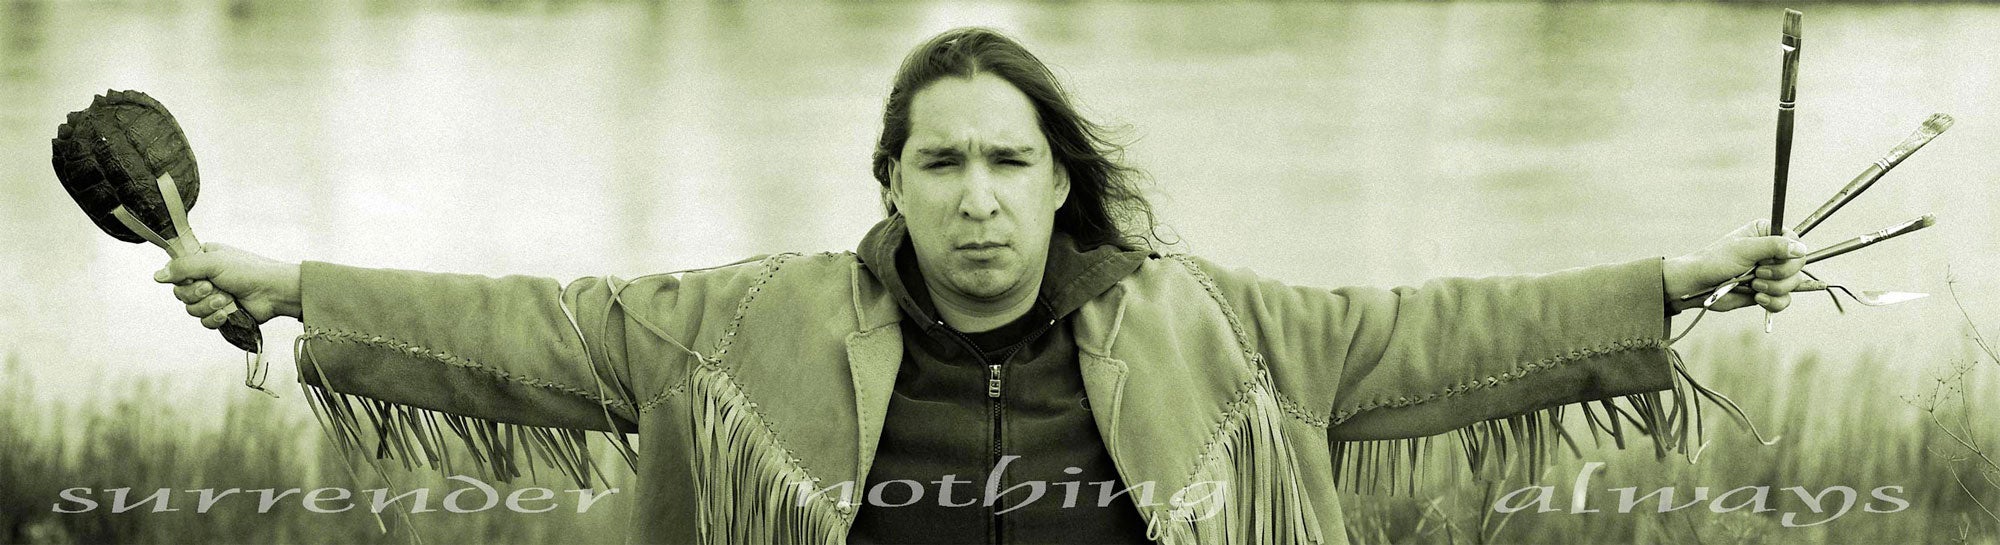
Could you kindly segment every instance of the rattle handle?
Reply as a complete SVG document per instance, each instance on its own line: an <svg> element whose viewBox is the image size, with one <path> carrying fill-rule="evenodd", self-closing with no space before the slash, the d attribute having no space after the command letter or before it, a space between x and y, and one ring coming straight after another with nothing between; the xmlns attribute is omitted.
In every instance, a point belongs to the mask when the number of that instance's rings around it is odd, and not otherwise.
<svg viewBox="0 0 2000 545"><path fill-rule="evenodd" d="M227 321L219 330L224 339L236 347L247 352L260 353L262 336L259 326L249 313L239 305L237 310L228 317Z"/></svg>
<svg viewBox="0 0 2000 545"><path fill-rule="evenodd" d="M261 331L257 321L239 304L237 310L229 316L227 320L219 330L225 340L238 348L250 353L261 353ZM169 254L173 257L202 253L201 245L189 235L169 241Z"/></svg>

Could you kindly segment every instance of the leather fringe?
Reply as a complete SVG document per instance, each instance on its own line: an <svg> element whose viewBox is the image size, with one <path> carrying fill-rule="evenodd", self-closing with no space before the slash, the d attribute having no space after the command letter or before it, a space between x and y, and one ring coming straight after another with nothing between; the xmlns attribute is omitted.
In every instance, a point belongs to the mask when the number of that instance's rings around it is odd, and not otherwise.
<svg viewBox="0 0 2000 545"><path fill-rule="evenodd" d="M1536 478L1563 449L1580 458L1583 454L1565 421L1576 418L1569 411L1579 407L1593 443L1602 446L1607 438L1617 449L1625 449L1632 434L1650 437L1657 458L1681 453L1693 464L1708 443L1702 421L1703 404L1714 406L1767 445L1777 439L1765 439L1734 401L1695 382L1676 350L1666 348L1673 370L1673 383L1670 391L1645 393L1554 407L1520 415L1484 421L1447 433L1457 445L1467 468L1476 479ZM1426 474L1432 468L1432 437L1408 439L1336 442L1332 447L1336 482L1342 489L1360 494L1416 495L1418 488L1439 482L1463 482L1454 465L1445 467L1446 475L1437 476Z"/></svg>
<svg viewBox="0 0 2000 545"><path fill-rule="evenodd" d="M702 543L843 543L856 508L846 497L835 498L818 488L819 479L811 476L792 452L785 448L738 384L721 368L711 363L692 368L687 394L692 422L695 491Z"/></svg>
<svg viewBox="0 0 2000 545"><path fill-rule="evenodd" d="M335 446L344 452L369 453L373 460L397 459L406 470L425 467L447 474L473 474L506 483L525 474L534 480L539 466L548 466L585 489L607 481L594 462L584 430L517 425L429 410L336 392L320 386L303 385L308 403ZM301 371L318 373L321 385L327 382L304 335L294 344ZM612 444L625 449L623 441Z"/></svg>
<svg viewBox="0 0 2000 545"><path fill-rule="evenodd" d="M1259 365L1257 378L1238 400L1233 418L1204 452L1186 488L1170 496L1178 501L1185 494L1210 500L1186 505L1168 505L1149 514L1148 538L1162 544L1233 544L1320 543L1323 539L1317 517L1306 495L1299 461L1280 429L1286 417L1277 401L1271 376ZM1206 491L1193 491L1197 486L1210 486Z"/></svg>

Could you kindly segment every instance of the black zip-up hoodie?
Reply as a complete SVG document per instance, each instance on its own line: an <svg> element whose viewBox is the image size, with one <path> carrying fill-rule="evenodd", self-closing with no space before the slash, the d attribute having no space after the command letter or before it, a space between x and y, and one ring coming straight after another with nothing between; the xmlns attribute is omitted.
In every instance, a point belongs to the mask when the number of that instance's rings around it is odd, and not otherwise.
<svg viewBox="0 0 2000 545"><path fill-rule="evenodd" d="M857 543L1146 543L1144 522L1119 476L1089 410L1069 322L1070 314L1136 270L1149 254L1110 246L1081 249L1064 233L1053 235L1036 305L1027 315L994 331L959 333L937 317L900 215L877 224L864 238L857 253L865 265L894 296L903 312L904 356L887 409L882 434L862 498L863 502L848 540ZM988 476L1004 462L993 501L988 503ZM1041 496L1033 499L1035 483L1040 483Z"/></svg>

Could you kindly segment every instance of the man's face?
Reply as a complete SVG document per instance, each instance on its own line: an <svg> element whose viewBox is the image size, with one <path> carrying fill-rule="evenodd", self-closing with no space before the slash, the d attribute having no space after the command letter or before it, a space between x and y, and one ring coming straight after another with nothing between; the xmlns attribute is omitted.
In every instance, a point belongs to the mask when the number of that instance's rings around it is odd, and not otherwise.
<svg viewBox="0 0 2000 545"><path fill-rule="evenodd" d="M996 76L981 74L968 78L945 78L932 83L912 98L911 132L898 161L891 185L891 199L905 217L923 275L933 290L947 290L976 302L1003 301L1038 289L1056 211L1068 197L1068 179L1054 160L1030 100L1011 84Z"/></svg>

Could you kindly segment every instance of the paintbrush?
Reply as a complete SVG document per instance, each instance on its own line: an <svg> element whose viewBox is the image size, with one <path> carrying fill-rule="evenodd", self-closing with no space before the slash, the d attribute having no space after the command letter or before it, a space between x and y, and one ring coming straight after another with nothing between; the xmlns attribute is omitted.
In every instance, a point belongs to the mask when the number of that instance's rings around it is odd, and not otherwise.
<svg viewBox="0 0 2000 545"><path fill-rule="evenodd" d="M1778 114L1772 208L1770 228L1774 230L1781 229L1785 207L1790 155L1793 141L1797 78L1799 65L1800 38L1802 13L1788 8L1785 13L1785 21L1782 42L1784 53ZM1781 231L1766 234L1781 235Z"/></svg>
<svg viewBox="0 0 2000 545"><path fill-rule="evenodd" d="M1929 117L1920 128L1881 158L1870 165L1830 199L1798 224L1793 230L1798 236L1802 237L1863 192L1884 175L1909 156L1952 126L1954 119L1947 114L1939 113Z"/></svg>
<svg viewBox="0 0 2000 545"><path fill-rule="evenodd" d="M1772 209L1768 235L1783 235L1782 228L1788 180L1789 162L1793 139L1796 98L1796 88L1801 41L1802 13L1787 8L1781 42L1783 49L1783 60L1777 126L1772 205ZM1771 312L1765 313L1765 330L1768 334L1773 329Z"/></svg>
<svg viewBox="0 0 2000 545"><path fill-rule="evenodd" d="M1938 136L1953 124L1953 118L1947 114L1939 113L1933 115L1915 132L1881 158L1874 162L1793 229L1797 236L1803 237L1838 210L1866 190L1874 183L1906 158ZM1845 312L1838 297L1830 297L1838 311ZM1809 271L1801 270L1803 274L1816 281L1818 277Z"/></svg>

